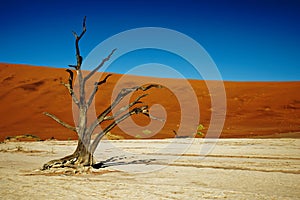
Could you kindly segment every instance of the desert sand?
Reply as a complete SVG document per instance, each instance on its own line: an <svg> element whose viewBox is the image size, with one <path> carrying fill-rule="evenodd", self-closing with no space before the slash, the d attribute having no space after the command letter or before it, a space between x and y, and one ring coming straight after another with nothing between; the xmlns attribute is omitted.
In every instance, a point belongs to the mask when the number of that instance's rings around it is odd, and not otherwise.
<svg viewBox="0 0 300 200"><path fill-rule="evenodd" d="M38 170L46 162L72 153L76 146L76 141L9 142L0 144L0 194L2 199L300 199L300 139L221 139L217 140L209 139L160 139L156 140L103 140L96 154L97 160L106 160L106 168L96 169L91 173L75 175L42 173ZM183 147L188 147L185 152L180 152L174 149L172 145ZM210 152L203 151L204 145L212 147Z"/></svg>
<svg viewBox="0 0 300 200"><path fill-rule="evenodd" d="M63 69L44 67L37 67L25 65L9 64L2 63L0 66L0 95L1 99L0 114L1 121L0 128L0 141L2 141L8 136L13 136L27 134L35 135L43 140L51 138L64 140L77 138L76 134L62 127L52 120L42 114L46 111L54 114L68 123L73 124L72 108L72 104L70 96L67 91L60 82L68 80L68 73ZM227 109L225 124L220 137L225 138L270 137L285 137L300 138L300 97L299 93L300 87L300 82L224 82L226 91ZM148 105L160 104L164 107L168 115L167 120L163 128L151 138L171 138L175 136L172 130L177 130L180 119L180 107L179 103L172 92L165 88L163 89L152 89L144 100ZM200 117L199 124L203 124L206 129L202 131L205 134L209 126L211 114L211 95L208 90L205 81L197 80L188 80L196 94L200 109ZM96 112L99 113L109 106L112 91L116 83L122 76L114 73L108 80L104 87L99 88L96 98ZM127 85L134 85L143 81L149 83L166 83L170 85L177 91L184 94L182 86L183 80L175 79L162 79L147 77L127 76L129 81ZM131 139L136 138L131 135L126 134L117 127L113 131L114 136L115 134L127 139ZM140 125L146 125L149 121L145 116L135 116L134 119ZM131 127L128 127L131 133L148 138L141 131ZM193 124L184 131L189 134L194 130ZM188 117L193 118L194 111L190 109ZM183 103L189 104L189 97L186 97Z"/></svg>

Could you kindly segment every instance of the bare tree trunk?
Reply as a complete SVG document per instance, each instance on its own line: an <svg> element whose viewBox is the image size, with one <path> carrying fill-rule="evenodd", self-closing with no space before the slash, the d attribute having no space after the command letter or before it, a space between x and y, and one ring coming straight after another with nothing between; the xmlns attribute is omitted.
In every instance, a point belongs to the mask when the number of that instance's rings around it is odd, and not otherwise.
<svg viewBox="0 0 300 200"><path fill-rule="evenodd" d="M78 137L78 142L77 147L73 154L60 159L53 160L43 165L43 170L54 168L76 168L84 166L92 166L96 163L93 155L101 139L112 129L119 123L132 115L141 113L153 119L159 119L149 115L147 104L139 107L134 107L135 105L143 103L140 100L148 94L141 95L128 105L122 107L113 115L108 116L114 108L121 102L124 97L138 90L145 91L153 87L160 88L161 86L153 84L146 86L138 86L130 88L123 88L119 93L111 105L100 114L95 121L88 125L87 120L87 113L89 107L93 101L98 90L98 86L105 83L111 74L107 75L102 81L94 83L94 88L89 98L86 98L85 90L87 81L108 61L115 51L115 49L105 58L102 61L98 66L84 77L81 70L82 58L80 54L79 43L80 40L86 31L85 23L86 19L84 17L82 33L78 36L74 31L73 33L75 38L76 56L77 64L68 66L75 68L79 84L79 91L76 96L73 90L73 71L69 69L65 70L69 73L69 78L68 83L62 83L67 89L72 98L73 102L78 106L78 123L75 127L64 122L54 115L46 112L43 113L63 126L77 133ZM103 122L109 120L113 121L109 125L100 132L92 142L91 137L97 127Z"/></svg>
<svg viewBox="0 0 300 200"><path fill-rule="evenodd" d="M95 164L95 161L92 154L86 147L82 142L80 138L79 137L77 147L73 154L70 155L59 159L52 160L48 162L45 164L44 165L42 169L44 170L52 168L67 168L65 167L72 168L76 168L80 166L82 167L87 166L91 166Z"/></svg>
<svg viewBox="0 0 300 200"><path fill-rule="evenodd" d="M94 161L93 155L86 146L81 140L82 139L78 139L78 142L77 147L74 153L73 154L77 159L77 163L84 166L93 166L91 165L95 164L95 159Z"/></svg>

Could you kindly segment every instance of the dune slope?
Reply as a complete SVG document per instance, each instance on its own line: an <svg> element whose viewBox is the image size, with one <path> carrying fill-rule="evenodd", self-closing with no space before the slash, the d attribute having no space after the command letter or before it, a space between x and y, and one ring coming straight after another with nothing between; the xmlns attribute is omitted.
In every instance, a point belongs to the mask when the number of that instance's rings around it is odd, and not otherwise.
<svg viewBox="0 0 300 200"><path fill-rule="evenodd" d="M53 137L57 139L76 139L77 137L75 133L62 127L42 113L46 111L56 115L68 123L73 124L72 107L72 101L66 89L60 83L68 80L68 74L62 69L1 63L0 68L0 95L1 99L0 114L1 119L0 130L0 140L4 140L8 136L27 134L35 135L43 139L47 139ZM300 93L300 81L296 82L225 82L227 106L227 111L225 123L221 136L222 138L237 137L300 137ZM174 137L173 129L177 132L181 119L180 105L189 103L189 96L184 97L179 103L174 94L174 89L184 95L185 89L181 87L184 80L172 79L161 79L148 77L126 76L123 87L128 87L142 83L165 83L172 86L173 91L167 88L159 89L152 89L143 101L150 105L159 104L163 106L167 114L165 125L157 134L151 136L151 138L157 138ZM202 132L205 134L209 126L212 109L210 96L205 81L197 80L188 80L197 95L201 115L199 122L207 128ZM112 92L116 89L115 84L122 76L114 73L106 84L99 88L95 103L96 113L100 113L110 104ZM149 138L149 126L137 128L132 125L126 125L126 130L130 131L131 135L125 134L118 126L111 132L115 135L119 135L125 138ZM151 121L143 116L134 116L133 120L140 126L148 125ZM196 124L184 127L183 131L188 135L194 132ZM193 109L186 111L191 114L185 117L193 119ZM134 95L130 98L134 98L138 95Z"/></svg>

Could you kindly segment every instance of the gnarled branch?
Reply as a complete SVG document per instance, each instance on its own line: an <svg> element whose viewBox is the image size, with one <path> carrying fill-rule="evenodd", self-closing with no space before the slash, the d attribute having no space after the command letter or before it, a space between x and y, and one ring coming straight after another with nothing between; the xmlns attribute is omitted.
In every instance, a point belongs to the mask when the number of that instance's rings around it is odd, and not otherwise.
<svg viewBox="0 0 300 200"><path fill-rule="evenodd" d="M149 111L146 112L143 113L143 114L151 119L156 120L163 122L164 122L167 120L159 118L154 116L149 113Z"/></svg>
<svg viewBox="0 0 300 200"><path fill-rule="evenodd" d="M73 73L70 69L66 69L66 70L69 74L69 78L68 81L71 88L72 90L73 88L73 76L74 78Z"/></svg>
<svg viewBox="0 0 300 200"><path fill-rule="evenodd" d="M89 132L91 135L95 129L99 124L103 122L105 118L112 110L114 108L119 104L124 97L133 92L139 90L145 91L150 89L151 88L155 87L156 88L160 88L163 86L155 84L149 84L151 85L143 86L138 86L130 88L123 88L119 93L111 105L99 115L98 116L96 120L90 125L88 133Z"/></svg>
<svg viewBox="0 0 300 200"><path fill-rule="evenodd" d="M79 103L78 98L76 96L73 90L73 72L71 70L67 69L66 71L70 74L69 75L68 83L66 83L62 82L62 83L68 90L70 95L71 95L73 101L77 106Z"/></svg>
<svg viewBox="0 0 300 200"><path fill-rule="evenodd" d="M111 53L105 58L104 58L100 64L93 70L84 78L84 81L86 81L98 71L111 57L116 50L117 49L113 49Z"/></svg>
<svg viewBox="0 0 300 200"><path fill-rule="evenodd" d="M80 69L82 62L83 59L81 55L80 54L79 42L83 35L85 34L86 30L86 17L85 15L83 22L83 26L81 34L78 36L76 32L72 31L73 34L75 38L75 40L76 54L77 64L75 68L76 70ZM72 67L74 66L72 65L71 65Z"/></svg>
<svg viewBox="0 0 300 200"><path fill-rule="evenodd" d="M106 75L106 77L101 81L100 82L96 82L98 86L102 84L106 83L107 79L111 76L113 75L111 74L110 74Z"/></svg>
<svg viewBox="0 0 300 200"><path fill-rule="evenodd" d="M43 112L43 114L51 118L58 123L67 128L75 132L77 132L77 131L76 127L72 126L65 122L59 119L59 118L52 114L47 112Z"/></svg>
<svg viewBox="0 0 300 200"><path fill-rule="evenodd" d="M131 93L136 91L139 90L145 91L150 89L154 87L156 88L160 88L163 86L155 84L154 84L150 84L146 86L137 86L130 88L123 88L119 93L114 101L110 107L110 111L117 105L118 105L121 100L126 96ZM98 120L99 119L103 117L105 117L109 112L103 116L102 116L104 113L98 116Z"/></svg>
<svg viewBox="0 0 300 200"><path fill-rule="evenodd" d="M87 107L89 107L91 104L98 90L98 86L102 84L106 83L107 79L113 74L108 74L102 81L98 82L97 81L94 85L94 88L91 94L87 103Z"/></svg>
<svg viewBox="0 0 300 200"><path fill-rule="evenodd" d="M77 69L77 66L75 65L67 65L72 68Z"/></svg>
<svg viewBox="0 0 300 200"><path fill-rule="evenodd" d="M117 111L116 114L115 114L112 116L108 116L104 117L103 121L110 120L117 118L120 114L126 111L133 106L137 104L142 103L140 100L141 99L148 95L149 94L144 94L138 97L132 102L129 104L125 106L124 106Z"/></svg>
<svg viewBox="0 0 300 200"><path fill-rule="evenodd" d="M92 155L95 151L101 139L112 129L119 123L123 121L130 116L136 114L148 112L148 106L143 106L141 107L137 107L133 109L127 113L123 115L117 119L109 125L102 131L97 135L95 139L91 145L90 153L91 151Z"/></svg>

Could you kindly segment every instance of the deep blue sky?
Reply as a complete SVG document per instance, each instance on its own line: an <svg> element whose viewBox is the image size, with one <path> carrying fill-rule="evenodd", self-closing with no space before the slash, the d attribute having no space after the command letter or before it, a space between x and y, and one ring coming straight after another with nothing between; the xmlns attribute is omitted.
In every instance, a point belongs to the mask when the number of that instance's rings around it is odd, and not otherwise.
<svg viewBox="0 0 300 200"><path fill-rule="evenodd" d="M224 80L249 81L281 81L300 80L300 1L277 0L241 0L237 1L215 0L208 1L194 0L179 0L123 1L119 0L103 1L70 1L48 0L40 1L28 0L24 1L8 0L1 0L0 25L1 29L0 36L0 62L16 63L58 67L64 67L75 62L74 53L74 39L70 30L80 32L83 16L87 15L87 32L81 43L82 55L86 56L98 43L115 34L129 29L141 27L163 27L179 31L193 38L203 46L215 62ZM136 56L142 56L137 53L127 59L128 66L117 65L110 70L119 73L123 73L130 68L130 60ZM182 67L182 73L188 78L200 78L190 71L185 71L186 67ZM157 52L149 51L150 57L156 57ZM173 58L166 54L166 60ZM147 59L143 62L152 62ZM153 59L156 63L161 61Z"/></svg>

